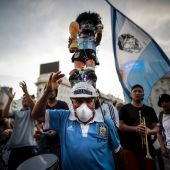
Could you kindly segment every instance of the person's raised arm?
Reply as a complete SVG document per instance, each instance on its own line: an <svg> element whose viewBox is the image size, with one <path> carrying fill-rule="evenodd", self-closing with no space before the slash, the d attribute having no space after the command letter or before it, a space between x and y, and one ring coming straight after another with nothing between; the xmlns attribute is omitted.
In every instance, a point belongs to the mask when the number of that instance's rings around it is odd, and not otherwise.
<svg viewBox="0 0 170 170"><path fill-rule="evenodd" d="M32 110L35 104L34 100L32 98L28 92L26 83L23 81L19 83L19 85L22 89L25 95L30 108Z"/></svg>
<svg viewBox="0 0 170 170"><path fill-rule="evenodd" d="M31 114L32 114L32 117L37 120L44 121L45 119L46 104L50 93L53 89L58 88L59 84L61 83L62 79L65 75L63 73L62 75L60 71L54 74L52 73L49 78L49 80L45 89L42 96L41 97L37 102L34 107Z"/></svg>
<svg viewBox="0 0 170 170"><path fill-rule="evenodd" d="M11 112L10 111L10 107L12 102L15 95L15 93L13 93L13 88L9 88L8 95L8 99L7 103L4 108L2 114L3 116L9 118L9 117L13 117L13 113Z"/></svg>

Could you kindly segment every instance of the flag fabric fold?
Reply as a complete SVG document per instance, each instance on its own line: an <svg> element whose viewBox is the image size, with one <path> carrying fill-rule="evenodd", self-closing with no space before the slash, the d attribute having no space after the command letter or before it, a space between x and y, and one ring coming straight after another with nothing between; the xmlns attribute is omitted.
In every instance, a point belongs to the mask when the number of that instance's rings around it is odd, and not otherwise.
<svg viewBox="0 0 170 170"><path fill-rule="evenodd" d="M166 55L156 42L155 42L151 36L127 17L111 5L111 16L112 34L113 48L116 68L119 78L121 84L124 92L126 102L130 102L130 91L131 87L135 84L139 84L144 87L145 93L144 103L148 104L148 99L151 94L152 88L157 81L167 73L170 72L170 61Z"/></svg>

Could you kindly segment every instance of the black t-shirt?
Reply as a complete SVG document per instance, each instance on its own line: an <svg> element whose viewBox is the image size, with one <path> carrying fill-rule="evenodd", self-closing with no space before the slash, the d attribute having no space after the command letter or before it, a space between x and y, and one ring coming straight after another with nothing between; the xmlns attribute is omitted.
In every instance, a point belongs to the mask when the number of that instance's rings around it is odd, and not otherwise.
<svg viewBox="0 0 170 170"><path fill-rule="evenodd" d="M69 108L66 102L59 100L58 99L56 105L52 106L54 107L50 107L47 103L46 108L47 109L53 109L51 110L57 109L61 109L68 110Z"/></svg>
<svg viewBox="0 0 170 170"><path fill-rule="evenodd" d="M68 110L69 108L66 102L59 100L58 99L56 105L52 106L52 107L48 105L48 104L47 102L46 109L56 110L54 109L59 109ZM46 137L48 140L48 142L49 144L56 143L56 140L58 144L59 142L59 137L58 132L56 135L52 137L50 136L51 137L46 136ZM44 131L48 131L50 129L46 130L48 129L44 130Z"/></svg>
<svg viewBox="0 0 170 170"><path fill-rule="evenodd" d="M119 115L119 119L124 121L124 123L130 126L136 126L140 124L140 117L139 115L141 114L142 117L145 117L146 125L148 127L152 129L152 123L157 123L158 121L158 119L154 110L154 109L148 106L144 105L141 107L140 108L136 107L135 107L131 104L125 104L120 110ZM121 132L121 143L124 148L130 150L139 155L144 156L146 155L146 146L142 147L142 144L141 135L136 132ZM153 157L154 153L154 149L152 145L151 136L148 136L148 141L150 153ZM140 113L139 112L140 110Z"/></svg>

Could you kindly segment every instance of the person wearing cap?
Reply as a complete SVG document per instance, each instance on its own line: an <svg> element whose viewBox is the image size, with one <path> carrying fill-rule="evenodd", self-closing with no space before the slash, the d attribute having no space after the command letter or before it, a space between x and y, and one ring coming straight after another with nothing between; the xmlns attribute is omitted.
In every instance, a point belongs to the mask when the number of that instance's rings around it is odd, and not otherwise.
<svg viewBox="0 0 170 170"><path fill-rule="evenodd" d="M35 119L45 119L45 125L48 129L49 127L58 131L60 136L61 148L61 164L62 170L85 170L89 169L102 170L115 170L115 164L112 153L113 149L119 158L120 159L122 155L120 142L112 120L108 117L103 118L102 114L95 114L95 101L97 97L97 93L93 86L85 82L80 82L74 85L71 92L70 98L72 102L73 106L73 110L46 110L45 108L47 100L51 90L58 85L58 82L65 76L60 72L51 75L49 79L47 87L43 94L33 109L32 114Z"/></svg>
<svg viewBox="0 0 170 170"><path fill-rule="evenodd" d="M157 125L158 121L156 114L153 108L143 104L144 92L144 90L142 86L138 84L135 84L131 89L131 99L132 99L131 103L126 104L122 106L119 112L119 129L121 133L121 139L122 139L121 143L124 149L124 153L126 158L125 163L127 170L154 170L155 168L154 157L154 149L151 140L151 135L156 135L159 129ZM146 151L148 147L149 152L146 152ZM145 157L149 158L151 159L145 159L147 158Z"/></svg>
<svg viewBox="0 0 170 170"><path fill-rule="evenodd" d="M165 145L168 151L169 157L170 159L170 95L168 94L161 94L158 101L158 106L162 108L163 110L160 112L159 117L160 124L162 128L162 132L164 137L165 137Z"/></svg>

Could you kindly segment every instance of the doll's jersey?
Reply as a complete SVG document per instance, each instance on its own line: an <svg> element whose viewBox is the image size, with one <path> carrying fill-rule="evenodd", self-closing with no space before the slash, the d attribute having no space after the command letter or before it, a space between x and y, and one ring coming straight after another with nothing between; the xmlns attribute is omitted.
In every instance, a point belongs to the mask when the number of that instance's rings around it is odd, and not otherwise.
<svg viewBox="0 0 170 170"><path fill-rule="evenodd" d="M84 38L80 37L78 40L78 49L91 49L95 51L96 51L96 45L95 38L92 36L90 36L85 38L83 37Z"/></svg>

